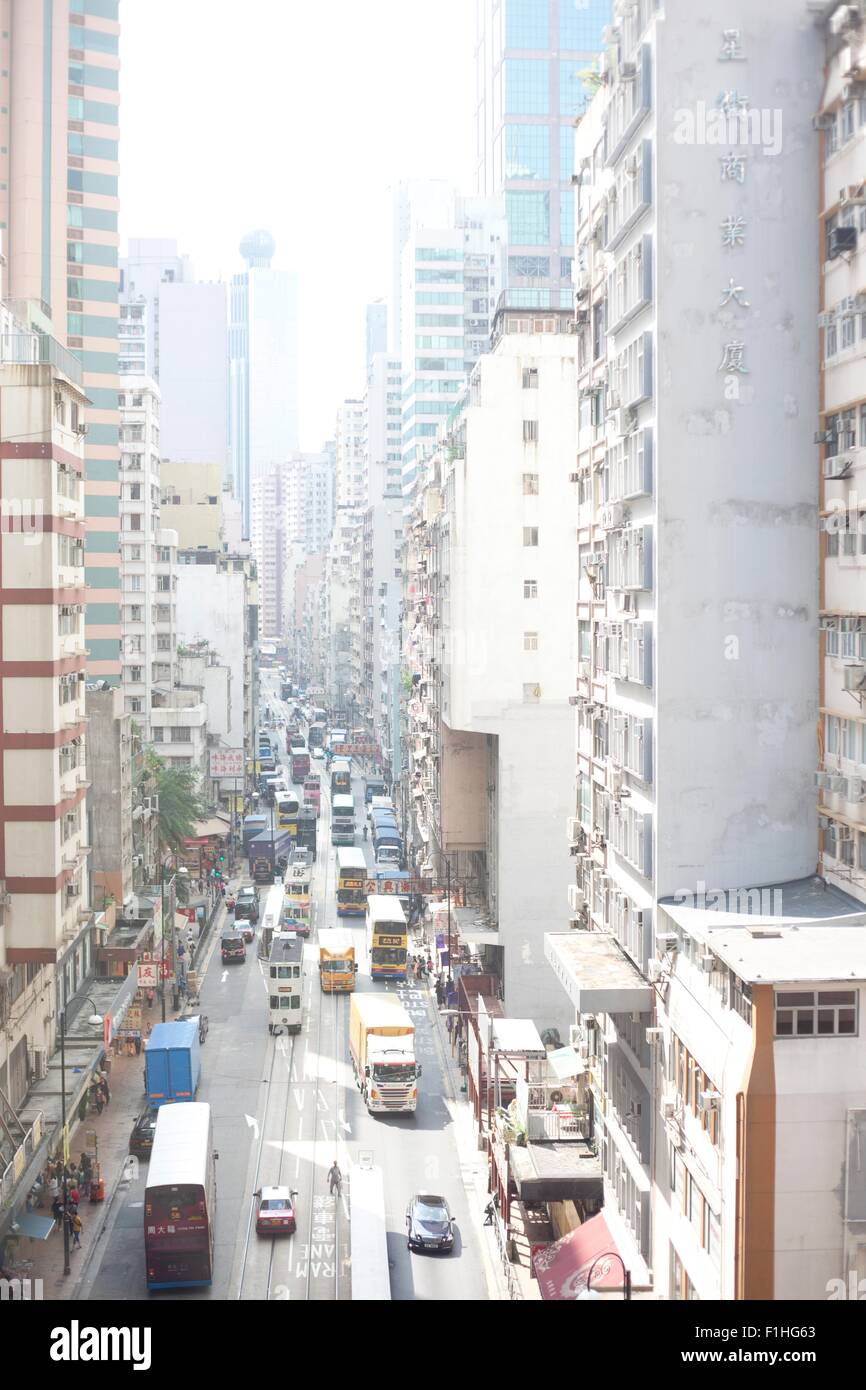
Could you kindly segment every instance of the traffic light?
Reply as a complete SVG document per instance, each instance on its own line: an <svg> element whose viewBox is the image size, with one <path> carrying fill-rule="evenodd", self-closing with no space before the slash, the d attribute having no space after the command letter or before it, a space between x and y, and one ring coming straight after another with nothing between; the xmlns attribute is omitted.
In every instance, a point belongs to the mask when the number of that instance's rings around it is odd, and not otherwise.
<svg viewBox="0 0 866 1390"><path fill-rule="evenodd" d="M226 856L224 851L220 851L218 858L221 864L225 862Z"/></svg>

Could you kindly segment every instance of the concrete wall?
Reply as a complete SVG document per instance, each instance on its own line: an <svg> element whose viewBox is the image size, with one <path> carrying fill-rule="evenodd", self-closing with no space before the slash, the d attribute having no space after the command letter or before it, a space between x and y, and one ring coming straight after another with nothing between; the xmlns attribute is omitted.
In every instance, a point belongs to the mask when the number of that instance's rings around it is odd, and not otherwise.
<svg viewBox="0 0 866 1390"><path fill-rule="evenodd" d="M815 647L818 572L815 516L818 474L813 436L817 421L817 138L811 124L820 96L819 30L784 0L769 0L758 9L744 0L732 0L725 11L725 27L740 29L746 63L719 63L720 36L690 0L671 0L660 23L654 98L659 112L654 147L654 198L659 222L654 283L658 309L657 353L656 592L660 597L656 630L658 839L655 888L661 897L702 878L728 887L795 878L814 870L816 837L813 783L817 682ZM747 156L744 184L720 179L721 145L676 142L675 133L686 129L682 113L713 105L724 86L736 86L781 126L781 148L774 154L752 145L737 150ZM721 225L733 213L745 219L744 245L723 247ZM746 373L720 371L726 343L744 342ZM750 306L722 305L722 292L732 279Z"/></svg>
<svg viewBox="0 0 866 1390"><path fill-rule="evenodd" d="M217 572L215 565L182 565L178 567L177 605L179 639L190 644L204 638L230 669L231 711L229 725L224 736L229 747L244 748L244 671L245 575L237 572Z"/></svg>
<svg viewBox="0 0 866 1390"><path fill-rule="evenodd" d="M441 808L443 850L480 850L486 848L486 832L487 740L485 735L450 729L444 722L441 727L442 737Z"/></svg>
<svg viewBox="0 0 866 1390"><path fill-rule="evenodd" d="M225 471L228 450L227 401L227 310L226 287L221 283L175 283L161 285L159 290L160 382L163 398L161 421L161 453L163 457L198 462L219 462L221 471Z"/></svg>

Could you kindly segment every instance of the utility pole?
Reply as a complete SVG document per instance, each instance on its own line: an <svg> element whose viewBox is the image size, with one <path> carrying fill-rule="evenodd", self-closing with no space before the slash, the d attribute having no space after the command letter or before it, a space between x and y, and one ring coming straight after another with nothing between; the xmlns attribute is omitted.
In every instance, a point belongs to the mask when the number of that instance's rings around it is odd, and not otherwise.
<svg viewBox="0 0 866 1390"><path fill-rule="evenodd" d="M451 878L450 859L446 854L446 875L447 909L448 947L448 982L450 987L452 983L452 948L451 925Z"/></svg>
<svg viewBox="0 0 866 1390"><path fill-rule="evenodd" d="M65 1020L66 1010L65 1005L60 1017L61 1082L61 1159L63 1166L63 1227L64 1275L67 1276L71 1273L70 1258L69 1223L67 1216L68 1210L68 1189L66 1151L66 1124L65 1035Z"/></svg>

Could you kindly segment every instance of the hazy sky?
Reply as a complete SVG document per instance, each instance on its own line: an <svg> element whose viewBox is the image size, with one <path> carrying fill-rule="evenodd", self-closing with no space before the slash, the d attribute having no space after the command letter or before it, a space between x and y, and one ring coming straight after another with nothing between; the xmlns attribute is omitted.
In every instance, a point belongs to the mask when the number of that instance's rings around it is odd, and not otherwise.
<svg viewBox="0 0 866 1390"><path fill-rule="evenodd" d="M243 233L256 227L268 228L277 240L276 266L300 272L300 446L315 451L331 435L338 400L364 389L364 304L389 293L391 236L389 186L400 177L447 177L471 189L474 0L121 0L121 252L129 236L173 236L192 261L198 279L226 278L243 268L236 248Z"/></svg>

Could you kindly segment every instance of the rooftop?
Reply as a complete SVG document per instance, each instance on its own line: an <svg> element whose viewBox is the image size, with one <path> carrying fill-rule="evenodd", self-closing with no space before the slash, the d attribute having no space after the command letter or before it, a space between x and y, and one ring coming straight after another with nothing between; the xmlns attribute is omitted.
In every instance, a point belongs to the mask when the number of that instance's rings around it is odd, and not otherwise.
<svg viewBox="0 0 866 1390"><path fill-rule="evenodd" d="M653 1005L653 989L635 965L623 952L614 938L606 933L589 931L573 931L566 933L545 933L545 955L578 1012L583 1013L632 1011L649 1011Z"/></svg>

